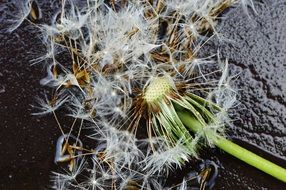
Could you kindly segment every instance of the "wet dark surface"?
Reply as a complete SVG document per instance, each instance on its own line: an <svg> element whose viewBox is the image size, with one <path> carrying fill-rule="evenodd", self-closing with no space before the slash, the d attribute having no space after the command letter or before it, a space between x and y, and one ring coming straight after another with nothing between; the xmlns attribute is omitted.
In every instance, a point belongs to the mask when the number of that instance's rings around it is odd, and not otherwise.
<svg viewBox="0 0 286 190"><path fill-rule="evenodd" d="M203 48L206 55L215 53L218 46L223 58L229 59L232 74L240 73L240 77L236 81L240 96L241 103L237 106L233 114L234 125L229 131L230 136L242 145L286 167L286 94L286 80L285 76L286 66L286 0L269 1L256 2L257 16L250 11L250 19L243 13L241 8L233 9L226 14L226 19L220 23L218 30L223 36L232 42L228 43L213 39ZM49 176L56 167L53 162L54 148L57 139L60 133L52 116L39 117L31 116L32 110L31 104L35 104L35 97L43 93L45 88L39 85L39 81L46 74L40 65L31 66L30 61L35 55L44 53L44 48L41 44L38 30L26 21L17 30L10 34L3 32L5 10L1 8L5 5L1 2L0 7L1 18L0 45L0 152L0 189L44 189L50 186ZM215 189L257 189L281 190L286 189L286 185L261 172L218 150L211 151L212 157L205 152L201 153L206 157L210 157L221 165L219 177ZM52 5L45 3L43 14L43 21L48 22L48 15Z"/></svg>
<svg viewBox="0 0 286 190"><path fill-rule="evenodd" d="M6 22L6 11L14 11L7 8L6 4L13 4L9 1L0 4L1 25L0 38L0 133L0 189L43 189L49 185L49 178L51 171L55 169L53 162L55 143L60 134L56 126L57 126L52 116L38 117L30 115L35 112L30 105L35 104L35 96L41 96L45 89L39 83L40 79L45 76L45 72L40 65L32 66L30 60L34 58L37 54L45 52L39 37L39 31L26 21L22 24L20 28L10 34L3 31L8 27L11 22Z"/></svg>
<svg viewBox="0 0 286 190"><path fill-rule="evenodd" d="M35 96L38 96L43 90L38 81L43 77L43 70L39 67L31 67L29 61L32 58L31 53L37 51L42 46L35 37L36 35L33 28L28 26L22 28L14 33L9 35L5 34L1 34L0 39L1 42L0 47L1 52L0 61L0 84L1 88L0 101L0 148L0 189L18 189L15 187L23 187L23 189L36 189L48 183L50 171L53 165L52 163L54 151L55 140L59 136L59 132L53 119L49 116L40 118L31 116L32 111L31 104L35 104Z"/></svg>
<svg viewBox="0 0 286 190"><path fill-rule="evenodd" d="M234 126L230 128L229 133L238 143L279 164L286 167L286 98L285 94L286 90L286 80L285 76L286 68L286 1L282 0L270 1L260 1L255 3L257 14L249 9L249 17L239 8L228 12L223 22L218 26L218 32L222 35L221 39L225 38L228 42L220 40L213 40L204 47L204 52L210 55L217 52L213 47L219 47L223 59L228 59L230 64L231 73L235 74L239 73L239 78L235 81L240 97L240 104L236 107L232 117L234 120ZM221 178L218 179L217 189L228 189L232 188L243 189L286 189L286 185L256 170L237 160L223 154L219 154L218 157L224 168L221 171Z"/></svg>

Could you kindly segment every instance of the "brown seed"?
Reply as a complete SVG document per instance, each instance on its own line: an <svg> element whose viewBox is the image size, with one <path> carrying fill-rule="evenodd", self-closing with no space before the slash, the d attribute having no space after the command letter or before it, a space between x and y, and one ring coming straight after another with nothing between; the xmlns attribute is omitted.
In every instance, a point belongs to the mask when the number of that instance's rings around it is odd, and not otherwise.
<svg viewBox="0 0 286 190"><path fill-rule="evenodd" d="M42 15L39 7L36 1L32 1L31 5L31 9L30 13L28 17L30 20L34 22L39 20L40 18L41 20Z"/></svg>

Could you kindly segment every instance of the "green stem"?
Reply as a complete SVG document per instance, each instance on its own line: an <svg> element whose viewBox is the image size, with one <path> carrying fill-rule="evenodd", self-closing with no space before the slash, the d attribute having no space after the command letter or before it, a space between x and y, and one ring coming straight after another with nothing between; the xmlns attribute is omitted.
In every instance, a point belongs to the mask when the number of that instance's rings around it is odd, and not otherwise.
<svg viewBox="0 0 286 190"><path fill-rule="evenodd" d="M263 158L244 148L228 140L223 137L219 137L215 142L216 146L228 153L241 160L254 167L286 183L286 169L283 168ZM196 132L202 128L203 126L189 113L185 111L177 111L177 113L179 117L183 123L185 125L193 131Z"/></svg>

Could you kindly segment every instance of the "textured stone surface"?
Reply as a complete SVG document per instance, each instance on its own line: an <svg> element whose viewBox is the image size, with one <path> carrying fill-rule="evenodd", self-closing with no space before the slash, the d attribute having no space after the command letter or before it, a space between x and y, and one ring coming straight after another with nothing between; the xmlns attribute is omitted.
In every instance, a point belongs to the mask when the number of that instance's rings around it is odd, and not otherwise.
<svg viewBox="0 0 286 190"><path fill-rule="evenodd" d="M38 117L30 115L35 111L30 105L35 104L35 97L40 96L44 89L39 82L41 78L45 76L45 70L40 66L31 66L30 60L45 49L38 38L39 31L25 20L21 27L10 34L4 31L12 24L6 19L10 18L8 14L14 14L16 10L9 8L15 1L8 1L0 5L1 30L0 31L0 148L0 189L10 190L19 189L43 189L48 186L50 180L49 176L54 168L53 158L54 154L54 146L60 133L56 127L56 124L52 116Z"/></svg>
<svg viewBox="0 0 286 190"><path fill-rule="evenodd" d="M218 31L221 35L221 40L215 39L211 40L204 48L205 54L212 54L216 53L215 47L219 47L223 59L228 59L230 64L231 71L232 75L239 74L239 76L235 82L240 98L240 103L235 109L232 117L234 121L234 126L229 129L229 134L239 143L267 158L286 167L286 95L286 77L285 79L286 68L286 0L280 0L272 1L255 1L256 14L251 10L249 10L249 17L243 13L242 8L233 9L224 15L226 18L219 24ZM226 155L222 154L218 156L225 168L222 172L217 187L219 189L227 189L237 187L241 187L238 189L284 189L286 185L272 179L268 176L236 160L229 161L230 157L222 158Z"/></svg>

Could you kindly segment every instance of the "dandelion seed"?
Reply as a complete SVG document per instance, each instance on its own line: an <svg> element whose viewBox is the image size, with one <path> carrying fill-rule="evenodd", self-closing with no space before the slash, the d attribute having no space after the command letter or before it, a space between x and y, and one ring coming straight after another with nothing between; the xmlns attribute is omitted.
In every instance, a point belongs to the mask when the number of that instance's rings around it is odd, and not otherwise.
<svg viewBox="0 0 286 190"><path fill-rule="evenodd" d="M16 1L11 4L11 5L7 3L7 5L12 6L12 9L15 9L15 11L8 11L7 14L7 19L9 22L9 26L7 30L10 33L17 29L23 22L27 17L29 14L31 10L31 0L25 0L23 1L19 1L21 2ZM8 13L11 12L10 14Z"/></svg>
<svg viewBox="0 0 286 190"><path fill-rule="evenodd" d="M253 10L255 14L258 14L256 10L254 5L253 0L241 0L240 2L244 11L248 16L250 19L249 10L248 12L248 7L249 7Z"/></svg>
<svg viewBox="0 0 286 190"><path fill-rule="evenodd" d="M55 111L59 108L65 103L68 101L69 97L67 96L61 95L63 96L59 95L50 100L45 95L45 100L44 100L41 98L37 98L38 104L38 106L32 105L32 107L37 109L40 111L31 114L34 115L43 115L51 113Z"/></svg>

